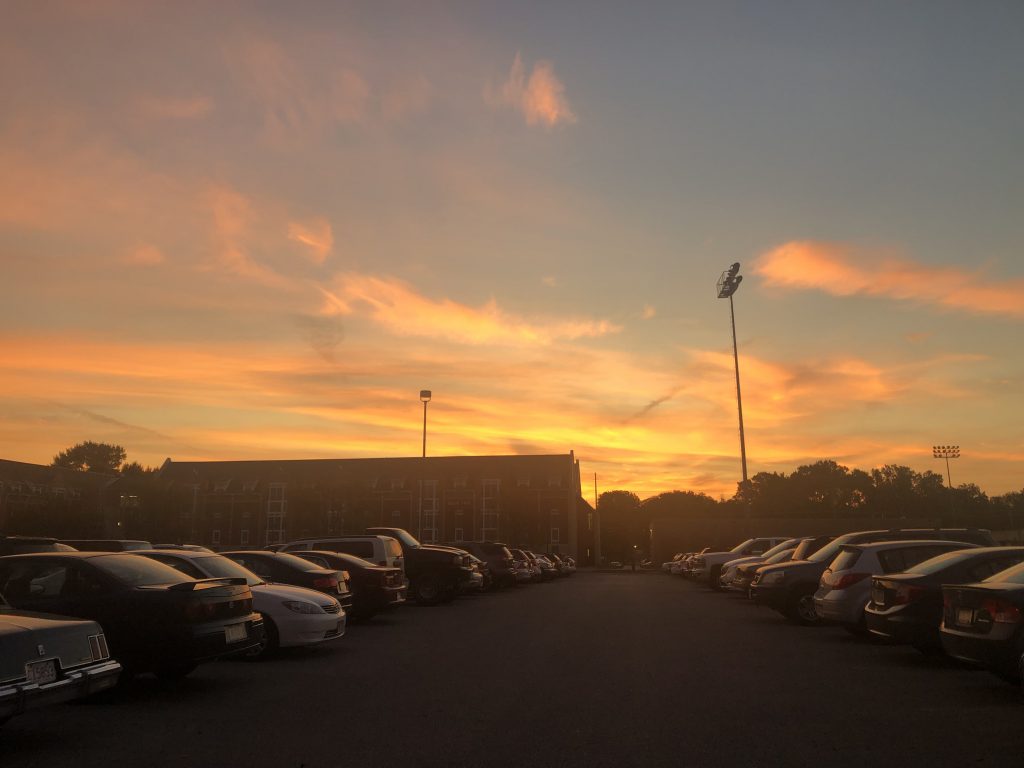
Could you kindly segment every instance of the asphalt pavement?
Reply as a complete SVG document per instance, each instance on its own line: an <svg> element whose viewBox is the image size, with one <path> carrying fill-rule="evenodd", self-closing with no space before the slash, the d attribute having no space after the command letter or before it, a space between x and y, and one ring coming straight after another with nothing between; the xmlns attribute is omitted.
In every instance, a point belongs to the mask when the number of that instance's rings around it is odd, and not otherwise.
<svg viewBox="0 0 1024 768"><path fill-rule="evenodd" d="M167 684L143 676L125 690L100 700L43 709L17 717L0 730L0 764L3 768L212 766L333 768L337 766L514 766L520 768L623 766L822 766L1020 765L1024 751L1023 706L1020 691L983 672L965 669L941 658L855 639L839 629L792 627L775 613L666 575L581 573L567 579L475 597L432 608L408 606L364 624L350 626L347 636L328 646L289 652L265 663L224 662L204 666L183 682Z"/></svg>

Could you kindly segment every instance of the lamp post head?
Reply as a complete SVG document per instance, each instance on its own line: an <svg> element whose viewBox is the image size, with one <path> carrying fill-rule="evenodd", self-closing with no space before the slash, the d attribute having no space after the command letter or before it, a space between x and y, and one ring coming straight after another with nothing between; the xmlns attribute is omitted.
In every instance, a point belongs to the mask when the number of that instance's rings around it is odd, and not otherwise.
<svg viewBox="0 0 1024 768"><path fill-rule="evenodd" d="M729 298L736 292L743 277L738 274L740 266L739 261L731 265L728 269L722 272L717 282L717 298Z"/></svg>
<svg viewBox="0 0 1024 768"><path fill-rule="evenodd" d="M420 390L420 400L425 403L430 401L432 394L431 390Z"/></svg>
<svg viewBox="0 0 1024 768"><path fill-rule="evenodd" d="M941 445L939 446L933 446L933 458L960 458L960 446L956 445Z"/></svg>

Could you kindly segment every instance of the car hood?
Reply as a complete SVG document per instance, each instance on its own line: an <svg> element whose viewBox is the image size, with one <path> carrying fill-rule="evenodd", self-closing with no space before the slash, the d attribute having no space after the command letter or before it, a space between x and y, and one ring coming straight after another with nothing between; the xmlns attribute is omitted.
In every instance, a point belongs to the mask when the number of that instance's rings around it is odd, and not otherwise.
<svg viewBox="0 0 1024 768"><path fill-rule="evenodd" d="M253 603L255 610L259 611L270 608L284 600L302 600L320 605L324 604L334 597L322 592L302 587L275 583L260 585L252 587Z"/></svg>

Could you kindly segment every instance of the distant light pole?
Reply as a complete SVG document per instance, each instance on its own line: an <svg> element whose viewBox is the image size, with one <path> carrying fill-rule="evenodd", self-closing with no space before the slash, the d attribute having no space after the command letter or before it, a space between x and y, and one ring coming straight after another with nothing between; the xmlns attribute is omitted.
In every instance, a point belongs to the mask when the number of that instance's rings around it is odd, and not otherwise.
<svg viewBox="0 0 1024 768"><path fill-rule="evenodd" d="M738 351L736 337L735 317L732 298L743 278L738 274L740 265L737 261L721 274L717 283L717 298L729 298L733 342L737 400L738 410L742 473L743 481L745 485L748 478L746 456L739 369L738 364Z"/></svg>
<svg viewBox="0 0 1024 768"><path fill-rule="evenodd" d="M947 476L948 488L951 512L955 512L953 497L953 488L951 478L949 460L951 458L955 459L960 457L960 447L957 445L946 445L944 446L933 446L933 458L941 458L945 459L947 470Z"/></svg>
<svg viewBox="0 0 1024 768"><path fill-rule="evenodd" d="M426 458L427 411L427 403L431 400L432 394L430 390L420 390L420 399L423 404L423 427L422 450L422 457Z"/></svg>

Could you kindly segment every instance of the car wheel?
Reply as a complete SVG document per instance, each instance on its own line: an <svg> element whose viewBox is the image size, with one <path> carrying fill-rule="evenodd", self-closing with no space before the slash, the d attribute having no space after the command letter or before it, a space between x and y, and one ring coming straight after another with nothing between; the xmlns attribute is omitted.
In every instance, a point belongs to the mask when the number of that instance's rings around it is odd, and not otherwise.
<svg viewBox="0 0 1024 768"><path fill-rule="evenodd" d="M245 654L244 658L248 661L255 661L264 660L272 655L278 650L280 645L278 629L274 623L268 616L264 615L263 619L264 635L259 646L251 651Z"/></svg>
<svg viewBox="0 0 1024 768"><path fill-rule="evenodd" d="M443 596L443 591L439 582L436 577L430 576L426 576L418 579L413 585L411 589L414 599L419 603L426 605L433 605L439 602Z"/></svg>
<svg viewBox="0 0 1024 768"><path fill-rule="evenodd" d="M168 681L179 680L185 678L197 668L197 664L189 662L183 662L164 666L157 670L155 674L159 679Z"/></svg>
<svg viewBox="0 0 1024 768"><path fill-rule="evenodd" d="M820 619L817 614L814 607L814 590L805 590L794 593L790 599L785 615L791 620L802 625L815 625L819 623Z"/></svg>
<svg viewBox="0 0 1024 768"><path fill-rule="evenodd" d="M711 567L709 574L709 579L708 586L715 591L721 591L721 586L719 580L721 573L721 566L717 565Z"/></svg>

